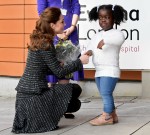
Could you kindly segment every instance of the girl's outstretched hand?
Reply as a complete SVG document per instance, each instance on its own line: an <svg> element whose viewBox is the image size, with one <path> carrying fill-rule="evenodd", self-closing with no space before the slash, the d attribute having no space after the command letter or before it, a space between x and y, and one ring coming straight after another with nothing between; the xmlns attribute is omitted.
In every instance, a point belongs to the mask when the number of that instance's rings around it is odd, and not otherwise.
<svg viewBox="0 0 150 135"><path fill-rule="evenodd" d="M79 59L81 60L82 64L88 64L89 62L89 56L84 54L82 55L81 55Z"/></svg>
<svg viewBox="0 0 150 135"><path fill-rule="evenodd" d="M85 55L92 56L92 50L88 50L88 51L84 53Z"/></svg>

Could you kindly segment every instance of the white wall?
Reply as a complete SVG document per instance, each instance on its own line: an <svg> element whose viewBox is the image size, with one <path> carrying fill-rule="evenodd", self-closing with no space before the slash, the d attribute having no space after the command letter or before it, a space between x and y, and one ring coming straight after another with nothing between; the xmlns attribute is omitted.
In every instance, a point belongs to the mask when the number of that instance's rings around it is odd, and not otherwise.
<svg viewBox="0 0 150 135"><path fill-rule="evenodd" d="M15 97L16 93L15 88L17 86L19 79L17 78L1 77L0 78L0 96L9 97Z"/></svg>
<svg viewBox="0 0 150 135"><path fill-rule="evenodd" d="M114 96L142 96L142 83L138 82L119 82L116 87L114 94ZM0 77L0 96L9 97L15 97L16 93L15 88L17 86L19 79L19 78ZM83 91L82 90L82 95L80 96L90 97L95 96L93 97L98 97L99 95L95 82L96 81L81 81L83 82L78 82L81 87L82 87ZM73 82L76 83L77 83L77 82Z"/></svg>

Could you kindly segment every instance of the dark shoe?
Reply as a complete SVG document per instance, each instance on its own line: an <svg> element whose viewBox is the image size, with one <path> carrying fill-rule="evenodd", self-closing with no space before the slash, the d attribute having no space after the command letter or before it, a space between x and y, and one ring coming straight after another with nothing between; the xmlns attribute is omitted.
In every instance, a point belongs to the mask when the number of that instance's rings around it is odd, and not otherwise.
<svg viewBox="0 0 150 135"><path fill-rule="evenodd" d="M58 127L60 126L55 126L57 127L52 130L53 131L54 131L60 128Z"/></svg>
<svg viewBox="0 0 150 135"><path fill-rule="evenodd" d="M73 114L69 113L65 113L64 115L66 119L74 119L75 117Z"/></svg>

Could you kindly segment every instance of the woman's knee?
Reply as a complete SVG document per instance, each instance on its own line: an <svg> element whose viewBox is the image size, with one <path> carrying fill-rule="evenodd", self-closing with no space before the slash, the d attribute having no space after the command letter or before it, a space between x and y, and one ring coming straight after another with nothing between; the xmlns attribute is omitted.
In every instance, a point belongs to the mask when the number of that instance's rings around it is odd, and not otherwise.
<svg viewBox="0 0 150 135"><path fill-rule="evenodd" d="M74 100L71 100L69 104L68 103L68 108L66 112L73 113L71 112L75 112L79 110L81 106L81 101L78 99Z"/></svg>
<svg viewBox="0 0 150 135"><path fill-rule="evenodd" d="M82 91L81 87L77 84L72 84L73 86L72 97L74 98L78 98L80 95Z"/></svg>
<svg viewBox="0 0 150 135"><path fill-rule="evenodd" d="M77 98L76 105L75 111L78 111L81 107L81 101L78 99Z"/></svg>

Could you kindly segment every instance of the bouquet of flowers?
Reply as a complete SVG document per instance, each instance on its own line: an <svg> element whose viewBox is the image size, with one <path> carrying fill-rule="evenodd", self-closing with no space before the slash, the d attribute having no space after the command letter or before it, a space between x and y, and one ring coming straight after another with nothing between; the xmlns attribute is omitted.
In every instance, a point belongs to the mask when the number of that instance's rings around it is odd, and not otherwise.
<svg viewBox="0 0 150 135"><path fill-rule="evenodd" d="M70 62L74 61L79 57L80 53L80 48L74 45L73 44L70 40L66 40L64 41L60 40L58 43L57 45L56 43L56 55L57 59L65 65L69 64ZM72 78L73 74L68 74L70 75L66 75L65 78L70 79L68 78Z"/></svg>

